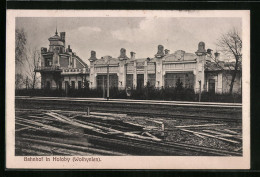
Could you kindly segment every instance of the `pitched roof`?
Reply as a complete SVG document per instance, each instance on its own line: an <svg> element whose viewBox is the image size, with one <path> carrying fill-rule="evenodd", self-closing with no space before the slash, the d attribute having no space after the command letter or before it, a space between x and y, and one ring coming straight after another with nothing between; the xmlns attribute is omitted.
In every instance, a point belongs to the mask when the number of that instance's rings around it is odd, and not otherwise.
<svg viewBox="0 0 260 177"><path fill-rule="evenodd" d="M89 67L88 66L82 59L77 56L76 55L76 59L85 67Z"/></svg>
<svg viewBox="0 0 260 177"><path fill-rule="evenodd" d="M61 40L61 37L57 34L55 34L55 35L49 38L49 40Z"/></svg>
<svg viewBox="0 0 260 177"><path fill-rule="evenodd" d="M107 64L107 60L109 57L109 64L118 64L119 63L119 59L117 58L113 58L110 56L105 56L100 59L98 59L95 61L95 65L96 64L102 65Z"/></svg>
<svg viewBox="0 0 260 177"><path fill-rule="evenodd" d="M225 71L230 70L235 70L235 62L230 62L218 61L220 62L215 63L217 62L206 62L205 67L205 71L216 71L227 70ZM238 69L240 69L239 67Z"/></svg>
<svg viewBox="0 0 260 177"><path fill-rule="evenodd" d="M174 52L176 53L172 53L165 56L164 57L163 59L166 61L192 61L196 59L197 57L195 54L191 53L186 53L186 52L181 50L177 50L177 51Z"/></svg>

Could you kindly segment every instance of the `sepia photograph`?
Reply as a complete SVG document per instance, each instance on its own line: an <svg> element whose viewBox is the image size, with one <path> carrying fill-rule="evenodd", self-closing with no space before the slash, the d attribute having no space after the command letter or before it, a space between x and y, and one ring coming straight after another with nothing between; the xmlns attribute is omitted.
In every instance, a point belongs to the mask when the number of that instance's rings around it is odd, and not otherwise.
<svg viewBox="0 0 260 177"><path fill-rule="evenodd" d="M250 91L250 11L151 11L120 10L115 11L33 10L7 10L7 92L7 108L6 123L7 133L6 154L7 168L42 168L133 169L250 169Z"/></svg>

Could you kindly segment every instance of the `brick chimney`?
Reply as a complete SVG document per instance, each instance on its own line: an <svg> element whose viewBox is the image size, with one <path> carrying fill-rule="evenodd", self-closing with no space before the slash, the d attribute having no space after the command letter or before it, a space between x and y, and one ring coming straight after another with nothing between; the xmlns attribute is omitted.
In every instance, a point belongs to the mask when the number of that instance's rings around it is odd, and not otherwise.
<svg viewBox="0 0 260 177"><path fill-rule="evenodd" d="M165 51L165 55L166 55L170 54L170 50L166 49L163 51Z"/></svg>
<svg viewBox="0 0 260 177"><path fill-rule="evenodd" d="M200 41L198 45L198 49L195 53L198 55L207 53L206 52L205 47L205 43L201 41L201 43Z"/></svg>
<svg viewBox="0 0 260 177"><path fill-rule="evenodd" d="M60 36L62 41L65 42L65 32L60 32Z"/></svg>
<svg viewBox="0 0 260 177"><path fill-rule="evenodd" d="M137 53L133 52L130 52L131 58L131 59L135 59L135 54Z"/></svg>
<svg viewBox="0 0 260 177"><path fill-rule="evenodd" d="M162 45L158 45L158 49L157 54L155 54L156 59L157 58L161 58L165 56L164 51L164 46Z"/></svg>
<svg viewBox="0 0 260 177"><path fill-rule="evenodd" d="M220 58L220 53L216 52L214 54L215 56L215 58L218 62Z"/></svg>
<svg viewBox="0 0 260 177"><path fill-rule="evenodd" d="M122 48L120 50L120 55L119 58L118 56L119 60L127 60L128 58L126 55L126 49Z"/></svg>
<svg viewBox="0 0 260 177"><path fill-rule="evenodd" d="M70 45L68 45L68 47L66 51L67 52L72 52L72 48L71 50Z"/></svg>
<svg viewBox="0 0 260 177"><path fill-rule="evenodd" d="M46 53L47 52L47 48L43 47L41 47L41 53Z"/></svg>
<svg viewBox="0 0 260 177"><path fill-rule="evenodd" d="M97 60L96 56L96 52L92 50L91 53L91 57L89 59L90 62L93 62Z"/></svg>

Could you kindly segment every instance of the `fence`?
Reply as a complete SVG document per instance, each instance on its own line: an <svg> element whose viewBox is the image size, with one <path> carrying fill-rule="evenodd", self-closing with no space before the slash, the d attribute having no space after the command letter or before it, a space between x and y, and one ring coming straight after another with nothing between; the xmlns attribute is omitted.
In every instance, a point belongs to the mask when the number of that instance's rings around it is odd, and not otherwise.
<svg viewBox="0 0 260 177"><path fill-rule="evenodd" d="M153 87L148 87L137 89L133 89L128 91L130 94L127 95L125 90L119 90L115 87L110 89L110 98L126 99L153 100L181 101L199 101L199 94L196 94L193 89L185 88L167 88L157 89ZM16 96L51 96L60 97L64 96L73 97L77 97L102 98L102 97L106 98L106 93L101 89L94 89L84 88L82 89L70 89L66 96L65 91L61 90L55 90L33 89L26 89L16 90ZM202 92L201 97L201 102L215 102L238 103L242 103L242 94L220 94L216 93Z"/></svg>

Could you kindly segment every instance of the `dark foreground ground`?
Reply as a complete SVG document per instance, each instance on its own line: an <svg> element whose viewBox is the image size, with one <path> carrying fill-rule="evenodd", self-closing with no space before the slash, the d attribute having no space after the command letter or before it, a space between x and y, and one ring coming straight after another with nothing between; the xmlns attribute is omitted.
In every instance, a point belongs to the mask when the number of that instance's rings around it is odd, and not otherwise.
<svg viewBox="0 0 260 177"><path fill-rule="evenodd" d="M165 155L188 156L242 156L242 136L241 113L239 109L235 108L219 108L184 106L159 106L151 105L150 113L147 105L131 106L131 104L114 104L77 102L26 100L16 99L16 122L15 144L17 156L26 155L80 155L84 156L91 155ZM86 105L90 108L90 115L88 115Z"/></svg>

